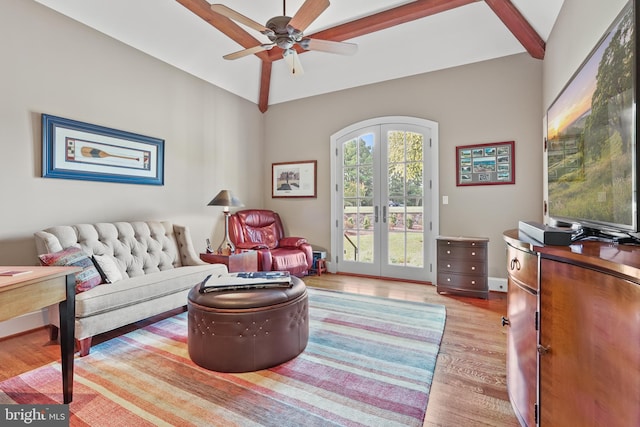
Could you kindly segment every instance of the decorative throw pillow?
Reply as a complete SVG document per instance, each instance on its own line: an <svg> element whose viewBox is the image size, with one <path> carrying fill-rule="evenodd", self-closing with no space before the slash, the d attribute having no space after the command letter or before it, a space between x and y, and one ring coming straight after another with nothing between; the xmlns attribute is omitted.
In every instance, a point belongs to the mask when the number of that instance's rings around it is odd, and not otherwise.
<svg viewBox="0 0 640 427"><path fill-rule="evenodd" d="M109 255L94 255L92 258L94 259L96 266L102 277L105 283L113 283L119 280L122 280L123 278L122 274L117 265L116 260L113 256Z"/></svg>
<svg viewBox="0 0 640 427"><path fill-rule="evenodd" d="M39 255L40 262L46 266L74 266L81 267L82 271L75 273L76 287L76 293L81 293L101 284L101 277L90 258L79 248L75 247L71 247L59 252Z"/></svg>
<svg viewBox="0 0 640 427"><path fill-rule="evenodd" d="M102 280L101 284L110 284L111 282L108 278L95 257L95 255L91 255L91 261L92 261L100 276Z"/></svg>

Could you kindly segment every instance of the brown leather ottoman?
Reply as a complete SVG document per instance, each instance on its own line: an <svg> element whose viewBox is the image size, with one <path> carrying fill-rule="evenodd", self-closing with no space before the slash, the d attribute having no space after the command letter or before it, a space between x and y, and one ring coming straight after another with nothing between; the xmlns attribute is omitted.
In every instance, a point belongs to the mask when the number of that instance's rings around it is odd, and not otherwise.
<svg viewBox="0 0 640 427"><path fill-rule="evenodd" d="M269 368L290 360L300 354L306 348L309 333L308 314L308 298L305 283L297 277L293 277L293 286L289 288L253 289L199 293L199 285L195 286L188 295L188 349L190 357L194 363L208 369L223 372L247 372Z"/></svg>

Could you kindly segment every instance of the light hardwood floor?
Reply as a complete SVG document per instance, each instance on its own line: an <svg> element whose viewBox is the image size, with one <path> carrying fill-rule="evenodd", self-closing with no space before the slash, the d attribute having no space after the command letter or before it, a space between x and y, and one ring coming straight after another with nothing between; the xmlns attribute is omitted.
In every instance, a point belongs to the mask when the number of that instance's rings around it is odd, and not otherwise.
<svg viewBox="0 0 640 427"><path fill-rule="evenodd" d="M505 369L506 330L500 325L501 317L506 314L506 294L492 292L488 300L454 296L439 295L431 285L340 275L324 274L320 276L309 276L304 279L307 286L414 301L443 304L447 311L445 330L436 365L424 426L453 426L457 427L476 426L519 426L507 396ZM48 332L43 328L0 341L0 381L59 359L59 346L48 341ZM94 338L94 343L100 342L157 320L153 318Z"/></svg>

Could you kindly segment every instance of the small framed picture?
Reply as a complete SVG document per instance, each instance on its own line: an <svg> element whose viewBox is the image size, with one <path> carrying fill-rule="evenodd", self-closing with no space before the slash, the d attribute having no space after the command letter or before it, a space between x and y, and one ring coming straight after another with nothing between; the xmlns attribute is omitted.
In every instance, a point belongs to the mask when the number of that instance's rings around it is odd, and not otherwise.
<svg viewBox="0 0 640 427"><path fill-rule="evenodd" d="M316 169L317 165L316 159L311 161L272 163L272 198L303 198L301 197L316 198L317 185L316 181L317 173Z"/></svg>

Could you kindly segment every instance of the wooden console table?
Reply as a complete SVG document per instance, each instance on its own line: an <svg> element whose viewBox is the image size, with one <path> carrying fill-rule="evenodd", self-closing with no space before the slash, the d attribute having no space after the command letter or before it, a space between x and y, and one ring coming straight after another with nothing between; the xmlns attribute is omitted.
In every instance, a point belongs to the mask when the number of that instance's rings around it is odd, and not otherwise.
<svg viewBox="0 0 640 427"><path fill-rule="evenodd" d="M75 273L82 270L78 267L51 267L29 266L0 266L0 272L9 271L15 271L28 272L12 276L0 276L0 321L4 321L14 317L32 312L54 304L59 303L60 321L60 336L63 400L65 404L71 403L73 395L73 372L75 336L74 332L75 322Z"/></svg>
<svg viewBox="0 0 640 427"><path fill-rule="evenodd" d="M639 425L640 417L640 353L638 349L640 338L640 246L588 240L576 242L570 246L543 245L519 234L517 230L510 230L504 233L507 250L508 293L507 317L502 320L507 327L507 389L514 410L522 426L625 426Z"/></svg>

